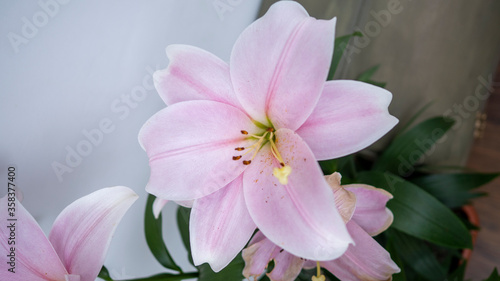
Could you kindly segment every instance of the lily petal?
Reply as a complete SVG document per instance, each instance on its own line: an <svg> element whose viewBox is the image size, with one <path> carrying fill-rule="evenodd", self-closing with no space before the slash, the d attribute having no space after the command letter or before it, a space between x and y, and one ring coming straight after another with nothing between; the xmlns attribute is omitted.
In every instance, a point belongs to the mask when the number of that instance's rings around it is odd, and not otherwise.
<svg viewBox="0 0 500 281"><path fill-rule="evenodd" d="M345 80L327 81L317 106L304 124L296 131L309 146L318 160L332 159L341 157L358 151L367 147L384 135L397 124L398 120L389 114L388 107L393 95L386 90L363 82Z"/></svg>
<svg viewBox="0 0 500 281"><path fill-rule="evenodd" d="M78 275L69 274L65 276L65 281L80 281L81 279L81 277L82 276Z"/></svg>
<svg viewBox="0 0 500 281"><path fill-rule="evenodd" d="M165 200L160 198L156 198L153 203L152 208L153 213L155 218L158 219L164 206L168 203L168 200Z"/></svg>
<svg viewBox="0 0 500 281"><path fill-rule="evenodd" d="M236 94L243 107L254 119L264 124L268 124L268 116L275 128L288 128L294 130L301 126L311 113L318 100L327 76L332 55L335 29L335 19L329 21L312 19L300 4L290 1L281 1L271 6L266 14L246 28L237 40L233 48L230 60L230 66L231 77Z"/></svg>
<svg viewBox="0 0 500 281"><path fill-rule="evenodd" d="M191 247L193 259L195 265L200 265L206 262L211 266L214 272L218 272L230 263L244 247L251 237L256 227L249 214L244 202L242 180L243 176L241 175L225 187L205 197L195 200L191 213L190 224L190 233Z"/></svg>
<svg viewBox="0 0 500 281"><path fill-rule="evenodd" d="M225 103L240 108L241 107L233 91L230 77L228 64L209 52L193 46L175 44L167 47L166 52L170 61L167 69L161 70L154 73L154 80L155 86L160 96L168 106L178 102L193 100L210 100Z"/></svg>
<svg viewBox="0 0 500 281"><path fill-rule="evenodd" d="M80 275L82 281L93 281L97 276L103 264L113 234L119 222L127 210L138 197L129 187L117 186L98 190L75 201L64 209L56 219L50 234L49 239L64 265L70 274Z"/></svg>
<svg viewBox="0 0 500 281"><path fill-rule="evenodd" d="M350 184L343 187L356 195L357 204L352 219L367 232L371 235L374 236L386 230L393 222L393 213L386 207L387 201L393 198L392 194L386 191L386 190L363 184Z"/></svg>
<svg viewBox="0 0 500 281"><path fill-rule="evenodd" d="M252 239L248 246L242 252L242 256L245 262L245 266L243 271L243 275L247 278L260 276L266 269L268 264L276 255L281 249L278 247L268 239L259 231L258 231Z"/></svg>
<svg viewBox="0 0 500 281"><path fill-rule="evenodd" d="M398 267L392 260L389 253L359 226L354 221L350 221L347 225L347 227L354 240L355 245L350 245L347 251L339 258L335 260L325 262L321 262L321 266L327 269L341 280L357 280L382 281L391 280L391 276L401 270Z"/></svg>
<svg viewBox="0 0 500 281"><path fill-rule="evenodd" d="M232 106L214 101L187 101L181 103L177 103L162 110L148 120L139 133L139 141L148 154L151 170L151 174L146 190L150 193L163 199L179 201L196 199L210 194L227 185L243 172L246 166L240 161L231 160L238 152L234 148L248 146L249 142L240 131L245 129L249 134L257 133L257 128L243 112ZM252 156L247 154L243 158Z"/></svg>
<svg viewBox="0 0 500 281"><path fill-rule="evenodd" d="M333 191L335 199L335 204L339 212L342 217L344 222L347 223L352 217L354 213L356 206L356 198L355 194L343 188L340 184L341 177L340 173L336 172L332 174L324 177Z"/></svg>
<svg viewBox="0 0 500 281"><path fill-rule="evenodd" d="M274 267L272 271L267 274L271 281L284 281L295 280L300 273L304 264L304 260L289 253L285 251L281 251L281 252L277 254L274 258Z"/></svg>
<svg viewBox="0 0 500 281"><path fill-rule="evenodd" d="M42 281L51 280L64 281L65 275L68 274L58 255L38 224L28 211L22 205L19 201L15 200L15 217L8 216L7 208L12 206L7 204L14 202L7 199L11 197L6 196L0 199L0 207L3 209L0 212L0 221L7 223L7 226L3 225L0 229L0 248L2 253L0 256L0 261L2 265L2 269L0 272L0 280L23 281ZM15 260L14 273L8 271L10 258L11 251L15 256ZM9 219L18 219L15 221L9 221ZM15 251L10 250L15 247ZM8 239L14 237L14 239Z"/></svg>
<svg viewBox="0 0 500 281"><path fill-rule="evenodd" d="M289 176L287 185L282 185L273 174L273 167L279 167L278 161L273 157L268 144L260 150L256 158L244 173L243 181L245 200L251 216L258 227L269 240L294 255L308 259L317 260L331 260L342 255L352 241L348 233L344 223L336 207L333 193L325 180L319 167L312 153L302 139L292 131L287 129L278 129L276 133L276 145L283 158L285 164L290 166L292 170Z"/></svg>

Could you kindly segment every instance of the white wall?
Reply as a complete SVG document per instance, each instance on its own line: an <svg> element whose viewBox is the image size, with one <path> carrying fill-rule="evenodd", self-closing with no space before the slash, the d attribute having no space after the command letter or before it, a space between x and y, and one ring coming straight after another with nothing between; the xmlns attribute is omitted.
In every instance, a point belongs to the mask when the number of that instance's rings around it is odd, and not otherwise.
<svg viewBox="0 0 500 281"><path fill-rule="evenodd" d="M154 0L150 1L114 0L104 1L84 0L64 0L16 1L0 1L0 182L6 182L7 166L14 165L17 170L17 182L24 194L23 204L39 222L47 234L55 218L64 207L78 198L103 187L119 185L129 186L141 196L125 216L115 235L105 264L116 278L139 277L161 272L162 268L149 253L143 235L143 214L146 195L144 189L149 173L148 161L137 140L138 131L145 121L164 106L154 89L148 88L152 70L165 68L168 62L164 51L166 46L173 43L191 44L209 50L227 61L233 44L239 34L256 16L260 1L250 0ZM175 206L170 205L163 211L167 243L180 265L189 266L174 223ZM103 137L90 146L92 151L85 151L87 137L82 133L98 130L102 122L112 132L102 132ZM81 159L67 158L69 151L79 149L85 154ZM58 162L73 171L58 175L54 169ZM6 188L0 188L0 197L6 194ZM225 6L228 10L217 10L216 5ZM146 86L145 95L138 92Z"/></svg>

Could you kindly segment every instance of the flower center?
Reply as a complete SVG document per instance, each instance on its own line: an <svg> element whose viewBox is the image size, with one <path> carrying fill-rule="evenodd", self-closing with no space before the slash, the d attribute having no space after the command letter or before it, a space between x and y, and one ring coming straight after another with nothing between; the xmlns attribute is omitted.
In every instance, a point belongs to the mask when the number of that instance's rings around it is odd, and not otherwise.
<svg viewBox="0 0 500 281"><path fill-rule="evenodd" d="M235 150L238 151L246 151L241 155L233 156L232 159L236 161L241 159L245 155L249 153L253 152L252 157L248 160L244 160L242 161L244 165L250 165L258 152L265 144L270 143L272 155L279 161L280 167L275 167L273 170L273 174L279 181L283 185L288 184L288 176L292 173L292 168L284 163L283 159L279 152L275 143L276 139L275 129L269 126L262 135L258 135L250 134L245 130L241 130L242 135L248 135L249 138L254 140L255 142L251 145L247 147L236 147Z"/></svg>

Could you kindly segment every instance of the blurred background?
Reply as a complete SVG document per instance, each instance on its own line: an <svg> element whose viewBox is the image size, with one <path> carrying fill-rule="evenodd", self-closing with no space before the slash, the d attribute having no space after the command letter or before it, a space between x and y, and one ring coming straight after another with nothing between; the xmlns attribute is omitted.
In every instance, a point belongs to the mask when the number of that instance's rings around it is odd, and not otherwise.
<svg viewBox="0 0 500 281"><path fill-rule="evenodd" d="M237 37L257 16L260 1L222 1L222 7L210 0L166 1L110 1L52 0L30 1L0 1L0 74L1 95L0 104L0 178L7 180L7 166L16 166L17 182L24 195L23 203L48 234L55 218L66 206L78 198L103 187L122 185L132 188L140 197L128 212L118 227L105 263L113 277L120 279L152 275L164 271L147 249L143 232L144 208L147 196L144 189L149 176L148 158L137 142L138 131L146 120L165 106L152 86L152 73L167 66L168 62L165 52L166 45L177 43L194 45L209 51L228 61L232 46ZM166 242L181 266L190 267L175 224L175 205L168 204L164 212ZM1 188L0 195L6 195L6 188Z"/></svg>
<svg viewBox="0 0 500 281"><path fill-rule="evenodd" d="M190 44L207 50L228 61L233 43L241 31L276 1L232 0L137 1L23 0L0 2L0 70L1 99L0 104L0 177L6 179L7 167L14 166L17 172L16 180L24 195L23 203L48 235L53 221L63 208L78 198L103 187L121 185L130 186L140 197L118 227L105 263L113 277L120 279L145 276L164 271L147 249L143 233L143 215L146 196L144 189L149 174L148 159L137 142L137 132L147 119L165 106L152 86L151 73L168 65L164 47L175 43ZM465 165L483 172L500 171L500 124L497 69L500 50L500 1L413 1L409 0L349 1L318 0L301 2L313 17L328 19L337 16L337 36L359 31L365 36L353 39L344 56L336 78L353 78L370 67L381 64L374 80L387 82L387 87L394 95L390 110L403 124L422 107L433 102L421 119L436 115L453 117L457 122L452 131L425 161L443 165ZM497 207L500 203L499 180L485 187L491 196L475 201L483 227L466 274L473 279L485 278L494 266L500 266L500 240L498 236ZM180 265L186 269L190 267L175 224L175 205L169 204L163 212L165 234L167 245ZM377 149L392 136L393 132L371 149ZM0 196L5 195L7 189L0 189Z"/></svg>

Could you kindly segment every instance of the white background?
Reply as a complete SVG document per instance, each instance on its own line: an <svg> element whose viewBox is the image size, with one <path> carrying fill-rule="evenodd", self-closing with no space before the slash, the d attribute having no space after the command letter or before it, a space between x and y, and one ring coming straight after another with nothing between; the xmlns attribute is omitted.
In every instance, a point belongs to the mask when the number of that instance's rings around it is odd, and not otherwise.
<svg viewBox="0 0 500 281"><path fill-rule="evenodd" d="M0 111L0 182L6 182L7 166L15 165L17 173L16 180L24 195L23 204L48 234L55 218L63 208L78 198L104 187L122 185L132 188L140 197L125 216L116 231L105 264L116 279L140 277L162 272L162 268L154 259L147 248L143 233L143 216L146 194L144 190L149 174L148 159L136 140L139 129L148 118L165 106L154 89L149 88L152 70L165 68L168 63L164 50L167 45L175 43L191 44L212 52L227 61L233 44L240 32L255 19L261 1L249 0L191 0L121 1L73 0L63 4L54 0L26 1L0 1L0 84L1 88ZM163 214L167 244L179 264L185 268L190 269L175 224L175 205L168 205ZM97 132L101 122L109 122L113 132L104 133L91 144L82 131ZM78 152L78 148L84 152L80 159L68 157L69 151ZM59 170L59 178L53 167L59 164L67 166L67 171ZM0 197L6 194L6 188L1 188Z"/></svg>

